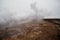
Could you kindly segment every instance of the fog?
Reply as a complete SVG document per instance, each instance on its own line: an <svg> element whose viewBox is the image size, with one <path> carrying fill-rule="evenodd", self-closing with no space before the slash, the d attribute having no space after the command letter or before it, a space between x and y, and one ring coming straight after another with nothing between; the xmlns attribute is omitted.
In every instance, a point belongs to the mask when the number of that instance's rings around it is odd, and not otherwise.
<svg viewBox="0 0 60 40"><path fill-rule="evenodd" d="M10 21L18 20L19 21L23 19L23 20L27 19L29 19L23 22L30 21L30 19L34 18L36 15L37 13L37 17L39 21L40 20L44 18L60 18L59 13L60 15L60 0L0 0L0 24L3 24ZM12 23L14 23L13 21ZM34 16L34 17L33 18L33 16ZM21 23L22 23L22 22L21 21Z"/></svg>

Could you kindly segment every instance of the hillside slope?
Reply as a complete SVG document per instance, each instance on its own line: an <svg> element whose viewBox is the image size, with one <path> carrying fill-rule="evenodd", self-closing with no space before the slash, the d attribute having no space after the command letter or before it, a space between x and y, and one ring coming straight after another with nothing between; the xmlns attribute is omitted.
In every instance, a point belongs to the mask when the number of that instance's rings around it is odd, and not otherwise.
<svg viewBox="0 0 60 40"><path fill-rule="evenodd" d="M2 31L1 29L0 33L0 37L1 35L0 39L3 40L58 40L57 37L58 33L58 29L57 29L56 25L48 21L44 20L39 22L33 21L26 23L18 25L13 26L15 27L6 28L6 29Z"/></svg>

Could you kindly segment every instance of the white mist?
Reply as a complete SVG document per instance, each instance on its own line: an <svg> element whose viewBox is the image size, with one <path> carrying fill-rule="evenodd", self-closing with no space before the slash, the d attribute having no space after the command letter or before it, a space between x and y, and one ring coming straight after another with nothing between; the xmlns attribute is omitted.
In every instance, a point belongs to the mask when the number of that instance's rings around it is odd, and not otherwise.
<svg viewBox="0 0 60 40"><path fill-rule="evenodd" d="M38 20L43 19L43 17L46 18L51 18L49 17L53 18L53 17L57 18L59 13L60 13L59 9L60 11L59 6L59 4L57 0L0 0L0 24L3 24L9 22L9 21L14 21L15 20L16 21L17 19L18 22L23 19L23 20L27 19L29 19L23 22L30 21L31 18L35 18L33 16L37 14L38 18L37 16ZM31 4L35 5L34 6L32 6L36 8L32 8L31 10ZM36 5L34 4L36 1ZM15 22L11 22L13 23ZM57 15L57 13L58 13L58 14ZM59 15L59 17L60 17L60 16ZM21 21L21 23L22 23L22 22Z"/></svg>

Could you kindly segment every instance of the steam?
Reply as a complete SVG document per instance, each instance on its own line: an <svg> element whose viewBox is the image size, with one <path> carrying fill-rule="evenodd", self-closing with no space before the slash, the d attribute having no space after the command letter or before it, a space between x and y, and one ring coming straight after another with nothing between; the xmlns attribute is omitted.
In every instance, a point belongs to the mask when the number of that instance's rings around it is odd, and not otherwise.
<svg viewBox="0 0 60 40"><path fill-rule="evenodd" d="M15 13L12 11L11 13L10 10L6 9L3 9L0 14L1 18L0 16L0 24L5 25L9 26L7 27L12 27L12 26L20 24L29 22L33 20L39 21L43 19L43 17L41 16L39 11L36 7L36 3L32 3L30 6L30 7L32 10L33 11L26 13L28 12L23 13L19 12ZM16 11L17 11L17 10L16 9ZM5 15L4 16L4 14L5 14Z"/></svg>
<svg viewBox="0 0 60 40"><path fill-rule="evenodd" d="M36 6L36 2L32 4L31 3L31 8L35 13L35 17L37 21L38 21L42 19L43 19L43 15L42 17L40 10L42 9L39 10Z"/></svg>
<svg viewBox="0 0 60 40"><path fill-rule="evenodd" d="M27 23L27 22L30 22L30 21L35 20L36 22L42 21L43 20L43 16L42 15L40 15L41 12L40 12L41 10L40 10L36 6L37 3L36 2L32 3L30 6L30 7L32 9L33 12L30 12L30 14L28 13L28 15L25 13L25 15L22 15L22 17L20 15L18 16L16 15L13 16L13 18L15 18L15 19L13 19L13 22L9 24L9 26L12 26L12 25L22 24L22 23ZM43 11L43 10L42 10ZM20 16L20 17L19 16ZM15 24L16 23L16 24Z"/></svg>
<svg viewBox="0 0 60 40"><path fill-rule="evenodd" d="M55 8L55 7L58 7L58 5L57 5L58 3L56 3L56 0L54 1L54 0L53 1L52 0L33 0L33 1L32 0L30 1L30 0L27 0L25 1L25 0L0 0L0 23L1 25L5 25L6 24L6 25L10 25L11 26L11 25L15 25L16 24L26 23L25 23L33 20L39 21L42 20L43 18L45 18L45 17L53 17L54 14L54 18L56 16L56 14L59 11L55 12L56 10L53 10L58 8ZM52 2L51 4L50 2ZM52 7L52 6L54 6ZM56 5L55 5L56 4ZM53 7L54 7L54 8Z"/></svg>

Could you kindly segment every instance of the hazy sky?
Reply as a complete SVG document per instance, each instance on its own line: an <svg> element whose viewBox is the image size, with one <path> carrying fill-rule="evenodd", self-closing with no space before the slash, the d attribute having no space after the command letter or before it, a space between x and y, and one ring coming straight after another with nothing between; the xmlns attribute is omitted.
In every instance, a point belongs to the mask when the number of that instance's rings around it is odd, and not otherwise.
<svg viewBox="0 0 60 40"><path fill-rule="evenodd" d="M54 18L55 17L56 18L57 17L57 18L60 18L60 0L0 0L0 20L1 18L8 17L7 15L11 15L11 14L14 14L15 16L17 16L17 17L23 17L23 16L26 17L29 16L31 14L31 12L33 12L33 10L30 8L30 6L33 3L36 2L36 6L40 10L40 9L43 10L48 13L40 13L41 15L45 17L49 17L50 18L51 17L51 18ZM8 11L8 12L7 12ZM6 12L7 12L7 13Z"/></svg>

